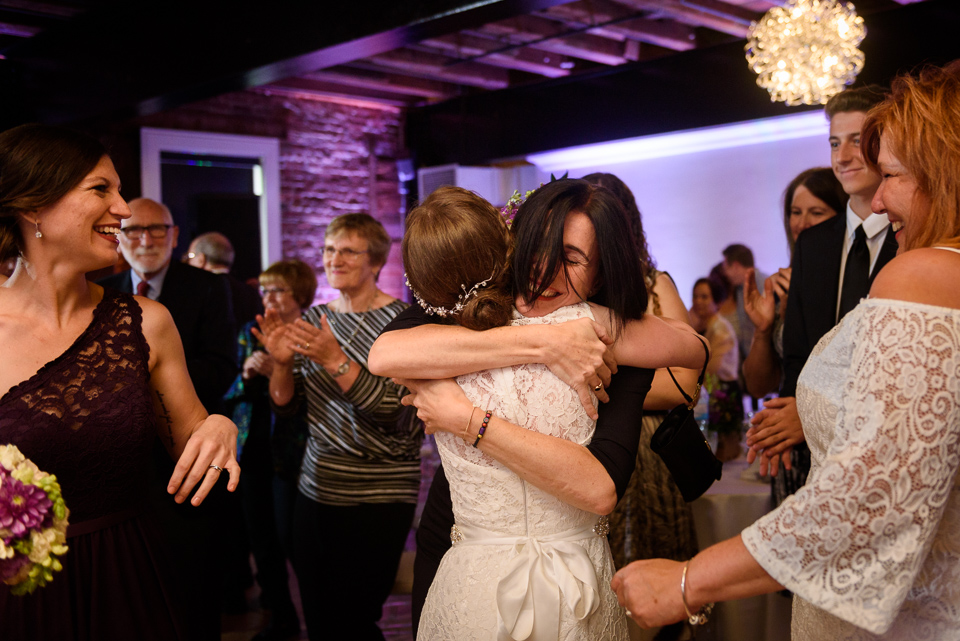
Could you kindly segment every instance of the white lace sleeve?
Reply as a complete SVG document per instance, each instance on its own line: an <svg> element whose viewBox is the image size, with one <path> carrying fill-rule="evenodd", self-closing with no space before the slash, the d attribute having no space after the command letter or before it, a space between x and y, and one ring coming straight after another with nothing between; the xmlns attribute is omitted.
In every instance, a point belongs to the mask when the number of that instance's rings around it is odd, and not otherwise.
<svg viewBox="0 0 960 641"><path fill-rule="evenodd" d="M960 456L960 315L954 310L876 299L863 304L811 358L815 375L839 364L845 368L836 397L834 419L834 432L820 465L796 495L743 532L742 538L749 551L772 577L813 605L873 633L882 635L892 624L909 593L915 600L935 559L926 562L954 487Z"/></svg>

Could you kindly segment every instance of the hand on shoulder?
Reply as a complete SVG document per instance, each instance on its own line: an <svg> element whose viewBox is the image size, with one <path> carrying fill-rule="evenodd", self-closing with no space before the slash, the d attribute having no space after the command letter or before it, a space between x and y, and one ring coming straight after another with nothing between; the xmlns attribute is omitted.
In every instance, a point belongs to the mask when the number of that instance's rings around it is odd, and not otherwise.
<svg viewBox="0 0 960 641"><path fill-rule="evenodd" d="M889 262L877 275L870 290L870 298L899 300L960 309L960 289L955 286L960 280L960 253L933 248L921 248L902 253Z"/></svg>

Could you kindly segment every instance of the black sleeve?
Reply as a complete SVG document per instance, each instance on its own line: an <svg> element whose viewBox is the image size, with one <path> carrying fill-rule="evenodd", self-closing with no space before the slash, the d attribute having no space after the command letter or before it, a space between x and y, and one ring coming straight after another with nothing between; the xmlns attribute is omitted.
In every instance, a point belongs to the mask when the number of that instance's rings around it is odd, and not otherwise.
<svg viewBox="0 0 960 641"><path fill-rule="evenodd" d="M622 498L635 467L641 432L641 422L645 397L650 389L655 371L651 369L644 369L622 366L614 377L608 390L610 401L599 406L599 417L593 438L587 448L604 467L614 482L618 498Z"/></svg>
<svg viewBox="0 0 960 641"><path fill-rule="evenodd" d="M381 331L381 334L391 331L398 330L415 328L426 324L440 324L440 318L435 316L429 315L417 304L411 304L386 325Z"/></svg>
<svg viewBox="0 0 960 641"><path fill-rule="evenodd" d="M803 310L804 298L802 258L804 245L803 240L808 237L802 234L795 246L791 269L790 294L787 299L783 335L783 381L780 391L780 397L795 397L798 377L810 353L809 344Z"/></svg>

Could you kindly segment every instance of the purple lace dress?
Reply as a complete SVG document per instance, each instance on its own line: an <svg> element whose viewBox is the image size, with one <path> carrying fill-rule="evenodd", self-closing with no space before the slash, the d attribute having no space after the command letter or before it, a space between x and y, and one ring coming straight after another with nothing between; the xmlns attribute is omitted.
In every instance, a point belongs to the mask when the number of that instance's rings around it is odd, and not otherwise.
<svg viewBox="0 0 960 641"><path fill-rule="evenodd" d="M42 367L35 375L14 387L0 399L0 443L13 443L43 470L57 475L70 515L69 550L63 559L64 568L48 585L22 597L11 595L7 586L0 584L0 640L47 640L180 639L186 637L168 572L167 553L149 518L143 512L148 503L146 485L156 431L147 364L149 349L141 329L141 309L131 296L108 289L95 310L91 324L66 352Z"/></svg>

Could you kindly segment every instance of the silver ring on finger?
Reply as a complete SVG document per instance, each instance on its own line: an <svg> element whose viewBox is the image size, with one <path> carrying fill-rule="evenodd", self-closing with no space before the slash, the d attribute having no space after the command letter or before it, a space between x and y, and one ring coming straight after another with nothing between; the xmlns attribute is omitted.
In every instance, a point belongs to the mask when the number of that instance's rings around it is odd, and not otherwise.
<svg viewBox="0 0 960 641"><path fill-rule="evenodd" d="M208 466L208 469L214 469L219 473L221 472L225 469L215 464L212 464Z"/></svg>

